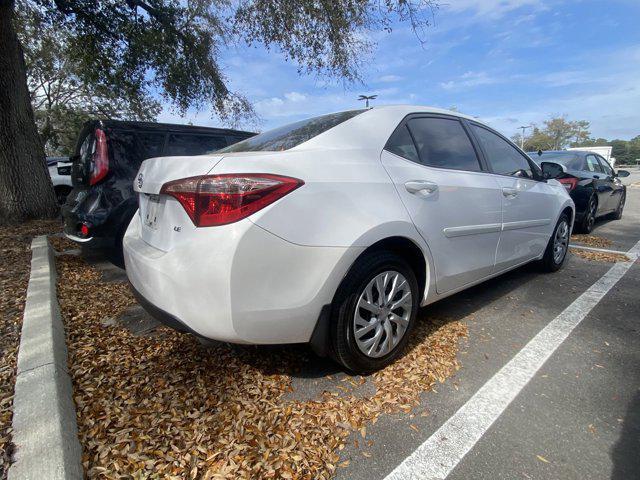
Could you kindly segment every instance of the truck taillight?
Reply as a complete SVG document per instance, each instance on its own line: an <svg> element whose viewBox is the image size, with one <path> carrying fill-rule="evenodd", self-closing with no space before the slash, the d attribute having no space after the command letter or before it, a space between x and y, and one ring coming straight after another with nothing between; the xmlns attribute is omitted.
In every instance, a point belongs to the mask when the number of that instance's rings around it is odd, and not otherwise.
<svg viewBox="0 0 640 480"><path fill-rule="evenodd" d="M95 150L93 154L91 164L90 179L89 181L90 185L94 185L106 177L109 170L109 162L107 140L105 132L101 129L96 129L94 134L95 138Z"/></svg>
<svg viewBox="0 0 640 480"><path fill-rule="evenodd" d="M163 184L160 193L172 196L178 200L196 227L218 226L236 222L258 211L286 195L304 184L302 180L284 176L269 174L223 174L192 177L173 181Z"/></svg>

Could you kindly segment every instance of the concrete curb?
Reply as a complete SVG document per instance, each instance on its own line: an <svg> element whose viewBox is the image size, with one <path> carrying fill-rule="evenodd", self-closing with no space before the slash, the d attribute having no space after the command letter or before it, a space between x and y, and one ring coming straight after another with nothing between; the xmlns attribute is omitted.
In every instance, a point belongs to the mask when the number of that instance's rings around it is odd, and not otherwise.
<svg viewBox="0 0 640 480"><path fill-rule="evenodd" d="M12 433L15 450L8 474L8 480L83 479L83 470L81 460L82 451L78 438L75 407L72 394L72 385L67 368L67 354L64 329L56 296L56 275L54 254L45 236L38 236L32 242L31 271L24 312L17 364L17 372L13 405Z"/></svg>

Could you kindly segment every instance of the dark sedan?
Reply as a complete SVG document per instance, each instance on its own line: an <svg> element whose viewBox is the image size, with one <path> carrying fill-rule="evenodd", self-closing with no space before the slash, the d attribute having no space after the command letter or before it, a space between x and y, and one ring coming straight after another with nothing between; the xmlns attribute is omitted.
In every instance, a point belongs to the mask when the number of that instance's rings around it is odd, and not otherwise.
<svg viewBox="0 0 640 480"><path fill-rule="evenodd" d="M563 173L556 179L565 186L576 206L576 216L574 229L582 233L590 233L598 217L609 215L614 219L621 219L626 197L626 188L618 178L629 176L629 172L621 169L616 173L606 160L601 156L595 153L586 151L547 151L528 154L540 167L544 161L562 165Z"/></svg>

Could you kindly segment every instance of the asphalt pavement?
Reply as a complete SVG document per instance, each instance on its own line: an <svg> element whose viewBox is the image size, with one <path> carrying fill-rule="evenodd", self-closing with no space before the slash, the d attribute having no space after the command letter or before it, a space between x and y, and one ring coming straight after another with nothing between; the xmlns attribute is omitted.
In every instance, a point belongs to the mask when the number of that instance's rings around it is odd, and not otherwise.
<svg viewBox="0 0 640 480"><path fill-rule="evenodd" d="M557 347L549 350L550 357L540 360L540 367L515 390L514 397L506 408L492 406L497 414L480 429L476 439L454 455L455 448L437 450L439 456L421 458L423 467L431 462L449 463L444 470L450 479L628 479L640 477L640 266L638 262L625 268L620 277L606 292L596 289L595 306L580 309L581 319ZM569 307L574 308L612 268L612 263L588 260L572 255L563 269L554 274L542 274L535 265L528 265L448 298L421 310L419 318L427 319L431 316L464 319L469 329L468 339L463 342L459 356L463 367L435 390L423 395L421 405L411 414L385 415L367 429L367 456L350 442L341 453L341 461L349 460L348 467L338 469L337 478L355 480L384 479L400 466L406 466L402 478L426 478L425 468L410 469L405 459L416 455L454 420L477 426L484 417L472 409L479 393L491 386L500 370L518 360L534 340ZM631 176L623 180L628 187L627 202L622 221L599 220L593 234L613 241L609 249L626 252L640 241L640 170L634 169ZM345 374L327 359L316 359L299 378L292 379L292 398L313 398L336 385ZM149 334L156 324L137 306L119 320L137 334ZM123 270L111 266L97 254L88 258L110 281L126 280ZM361 387L361 394L369 396L375 387L369 379ZM497 406L504 391L494 389L493 394ZM455 436L444 440L457 443Z"/></svg>

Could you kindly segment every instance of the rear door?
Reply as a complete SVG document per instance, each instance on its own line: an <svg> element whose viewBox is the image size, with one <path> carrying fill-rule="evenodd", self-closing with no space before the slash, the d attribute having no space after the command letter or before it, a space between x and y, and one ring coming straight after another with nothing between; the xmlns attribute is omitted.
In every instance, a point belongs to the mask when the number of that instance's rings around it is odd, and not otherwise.
<svg viewBox="0 0 640 480"><path fill-rule="evenodd" d="M535 179L533 167L528 158L502 136L479 124L471 123L471 128L478 141L495 179L499 184L502 203L502 231L496 253L496 271L503 270L541 255L546 247L553 226L556 193L545 183Z"/></svg>
<svg viewBox="0 0 640 480"><path fill-rule="evenodd" d="M382 154L381 159L417 229L429 246L435 265L436 288L438 293L444 293L481 279L492 273L501 224L501 194L495 179L484 171L474 147L462 122L455 117L430 115L415 115L402 122L390 138Z"/></svg>
<svg viewBox="0 0 640 480"><path fill-rule="evenodd" d="M585 173L587 177L591 177L593 180L593 184L598 196L598 206L596 216L602 215L610 210L611 196L612 196L613 188L612 184L607 180L607 176L604 169L598 160L596 154L587 154L585 158L587 169Z"/></svg>

